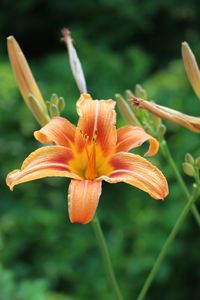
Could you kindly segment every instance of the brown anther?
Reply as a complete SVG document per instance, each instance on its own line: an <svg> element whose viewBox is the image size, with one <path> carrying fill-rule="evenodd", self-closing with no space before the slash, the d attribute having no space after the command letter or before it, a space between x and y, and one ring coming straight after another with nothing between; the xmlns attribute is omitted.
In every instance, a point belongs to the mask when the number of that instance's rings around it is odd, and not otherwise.
<svg viewBox="0 0 200 300"><path fill-rule="evenodd" d="M87 134L84 134L84 138L86 142L88 141L89 137Z"/></svg>
<svg viewBox="0 0 200 300"><path fill-rule="evenodd" d="M95 129L94 132L92 140L95 144L97 140L97 129Z"/></svg>

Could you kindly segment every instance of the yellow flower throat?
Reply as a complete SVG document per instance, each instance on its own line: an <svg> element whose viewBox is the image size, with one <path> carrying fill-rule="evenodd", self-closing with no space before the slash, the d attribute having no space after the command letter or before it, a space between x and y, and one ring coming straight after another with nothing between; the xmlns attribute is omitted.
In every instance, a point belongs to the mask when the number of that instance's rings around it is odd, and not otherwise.
<svg viewBox="0 0 200 300"><path fill-rule="evenodd" d="M97 177L96 158L96 147L97 135L97 131L95 128L94 133L92 139L92 144L90 147L90 152L88 148L88 143L87 143L89 138L90 137L85 134L84 136L81 130L81 135L83 139L86 153L88 162L87 165L87 167L84 174L86 179L92 180L96 178Z"/></svg>

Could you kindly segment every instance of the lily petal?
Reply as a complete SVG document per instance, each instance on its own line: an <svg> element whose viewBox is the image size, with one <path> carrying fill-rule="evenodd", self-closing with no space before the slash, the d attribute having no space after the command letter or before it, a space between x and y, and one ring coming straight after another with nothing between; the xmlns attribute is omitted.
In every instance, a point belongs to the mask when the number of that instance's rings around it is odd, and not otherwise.
<svg viewBox="0 0 200 300"><path fill-rule="evenodd" d="M96 211L97 206L99 201L99 198L101 194L101 181L95 182L97 181L83 180L72 180L69 186L68 197L68 206L70 221L73 223L79 223L86 224L91 221Z"/></svg>
<svg viewBox="0 0 200 300"><path fill-rule="evenodd" d="M25 160L22 165L21 169L14 170L7 175L6 182L12 191L13 187L18 184L38 179L46 177L57 176L73 178L77 179L81 179L79 176L71 172L68 166L68 163L73 157L70 149L62 146L46 146L48 147L43 147L31 153Z"/></svg>
<svg viewBox="0 0 200 300"><path fill-rule="evenodd" d="M130 125L119 128L117 131L117 147L116 151L119 152L124 151L126 152L132 149L141 145L146 141L150 141L150 145L148 150L145 154L145 156L152 156L156 154L159 148L159 144L157 140L150 135L145 132L143 128L130 126L128 126Z"/></svg>
<svg viewBox="0 0 200 300"><path fill-rule="evenodd" d="M78 146L78 150L81 151L84 146L84 142L81 134L89 136L88 137L88 143L92 142L94 134L96 138L96 145L99 145L104 155L107 155L114 150L116 144L117 138L116 129L115 124L116 126L116 114L114 110L115 104L114 100L93 100L89 94L82 94L80 98L77 103L77 111L80 117L77 128L76 137L76 142ZM80 132L81 129L82 134Z"/></svg>
<svg viewBox="0 0 200 300"><path fill-rule="evenodd" d="M61 117L55 117L46 125L39 130L34 132L34 135L36 139L40 142L44 144L49 144L54 143L61 146L70 147L74 141L75 133L75 126L70 122L66 119Z"/></svg>
<svg viewBox="0 0 200 300"><path fill-rule="evenodd" d="M153 165L148 161L140 156L131 153L119 152L113 156L111 160L111 165L112 163L114 169L109 176L102 176L96 179L99 180L104 180L110 183L124 182L134 186L148 193L152 197L156 199L163 199L167 196L168 192L168 185L165 177L160 170Z"/></svg>

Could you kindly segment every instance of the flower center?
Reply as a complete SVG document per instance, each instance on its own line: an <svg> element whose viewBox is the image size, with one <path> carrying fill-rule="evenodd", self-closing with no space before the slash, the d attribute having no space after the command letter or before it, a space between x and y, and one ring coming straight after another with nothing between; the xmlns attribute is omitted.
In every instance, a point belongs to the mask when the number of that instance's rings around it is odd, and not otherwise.
<svg viewBox="0 0 200 300"><path fill-rule="evenodd" d="M89 137L86 134L84 135L81 130L81 135L83 139L86 153L88 162L87 161L87 166L84 174L86 179L92 180L96 178L97 177L96 158L96 147L97 135L97 131L95 128L94 133L92 139L92 144L90 145L88 145L88 141Z"/></svg>
<svg viewBox="0 0 200 300"><path fill-rule="evenodd" d="M107 175L111 173L113 169L112 165L109 162L110 156L106 156L104 155L100 146L97 139L98 137L98 133L95 129L91 140L87 134L83 133L83 131L79 129L79 130L83 143L84 146L81 152L76 149L74 149L74 158L69 162L70 170L84 179L91 180L95 180L95 178L105 175Z"/></svg>

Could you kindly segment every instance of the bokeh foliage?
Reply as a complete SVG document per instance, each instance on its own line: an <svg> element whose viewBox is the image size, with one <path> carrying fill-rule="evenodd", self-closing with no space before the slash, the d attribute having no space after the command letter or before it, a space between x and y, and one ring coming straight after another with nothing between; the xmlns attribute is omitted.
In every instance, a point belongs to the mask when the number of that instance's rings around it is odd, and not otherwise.
<svg viewBox="0 0 200 300"><path fill-rule="evenodd" d="M12 1L1 1L0 20L2 35L15 34L28 57L32 56L31 67L46 100L55 92L66 99L66 107L63 115L76 123L75 103L79 95L70 71L64 47L58 43L59 27L66 24L74 29L77 48L84 68L90 93L96 98L113 98L116 92L123 93L126 88L133 88L136 83L141 82L147 90L150 98L161 104L170 106L190 114L198 115L199 105L186 78L181 60L170 60L179 56L180 41L188 37L191 42L197 42L193 50L199 45L198 36L197 1L166 1L80 1L21 1L17 5L11 7ZM0 132L1 187L0 252L1 261L0 274L0 300L53 300L114 299L109 289L95 239L90 225L73 225L69 223L67 212L67 179L51 178L20 185L11 193L5 185L5 176L11 170L19 167L26 156L40 145L34 139L32 133L38 126L21 99L6 56L0 59ZM166 174L170 187L170 194L165 202L156 202L143 192L124 184L111 185L104 183L98 213L105 233L115 270L125 299L134 299L139 291L160 249L184 204L184 200L171 170L159 153L152 161ZM150 291L147 299L173 299L180 300L199 299L200 292L198 284L200 278L198 228L190 215L173 245L167 258L164 262ZM167 137L171 150L179 168L186 152L200 155L199 146L199 136L166 122L168 128ZM18 21L14 26L9 20L13 18L15 12ZM118 116L118 125L124 124L123 120ZM142 155L145 147L137 151ZM191 180L185 177L186 182L191 185Z"/></svg>

